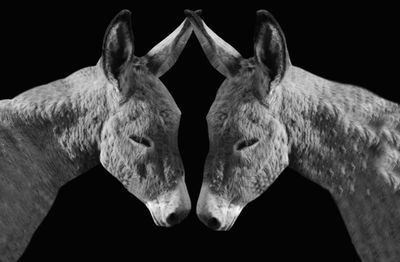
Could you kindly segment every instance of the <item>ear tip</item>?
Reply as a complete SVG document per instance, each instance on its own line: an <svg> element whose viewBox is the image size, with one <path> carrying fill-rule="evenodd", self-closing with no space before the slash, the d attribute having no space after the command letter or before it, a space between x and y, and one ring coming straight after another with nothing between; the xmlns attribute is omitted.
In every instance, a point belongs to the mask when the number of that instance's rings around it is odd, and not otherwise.
<svg viewBox="0 0 400 262"><path fill-rule="evenodd" d="M124 9L119 12L122 13L131 14L131 11L128 9Z"/></svg>
<svg viewBox="0 0 400 262"><path fill-rule="evenodd" d="M190 18L190 17L194 17L199 16L202 14L202 9L197 9L199 10L194 11L187 9L185 9L184 12L185 15Z"/></svg>
<svg viewBox="0 0 400 262"><path fill-rule="evenodd" d="M272 13L266 10L261 9L263 10L258 10L256 13L257 19L263 20L276 21L276 20L272 14Z"/></svg>
<svg viewBox="0 0 400 262"><path fill-rule="evenodd" d="M132 14L130 10L126 9L124 9L120 11L116 16L117 19L118 17L118 20L125 20L123 19L130 20L131 18L131 14Z"/></svg>
<svg viewBox="0 0 400 262"><path fill-rule="evenodd" d="M259 9L261 10L256 11L256 13L259 17L261 15L265 15L268 16L272 14L268 11L264 9Z"/></svg>
<svg viewBox="0 0 400 262"><path fill-rule="evenodd" d="M185 8L184 13L186 16L191 16L193 13L193 11L188 9L186 9Z"/></svg>

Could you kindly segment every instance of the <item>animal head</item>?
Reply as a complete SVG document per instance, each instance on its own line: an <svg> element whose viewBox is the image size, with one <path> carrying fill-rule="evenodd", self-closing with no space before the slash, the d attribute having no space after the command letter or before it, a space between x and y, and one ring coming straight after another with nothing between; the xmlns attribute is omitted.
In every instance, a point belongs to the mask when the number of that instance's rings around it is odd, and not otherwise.
<svg viewBox="0 0 400 262"><path fill-rule="evenodd" d="M105 75L108 95L107 107L111 109L107 119L104 123L101 135L100 152L100 160L103 166L123 184L125 188L148 206L156 225L171 226L181 221L189 212L191 208L190 200L184 180L184 171L177 143L177 135L181 113L167 89L159 79L177 60L192 32L192 27L187 19L174 31L145 55L141 57L134 56L134 46L130 12L124 9L111 22L104 37L103 50L100 65Z"/></svg>
<svg viewBox="0 0 400 262"><path fill-rule="evenodd" d="M245 59L231 46L219 37L194 13L190 11L185 12L206 55L213 67L226 77L217 93L216 98L207 115L210 149L205 165L203 182L197 205L197 213L201 221L209 227L218 230L227 230L231 228L244 206L262 194L273 182L288 164L288 138L284 125L280 122L279 112L281 105L281 83L290 64L284 36L280 27L272 15L266 11L262 10L257 12L257 16L254 43L254 57Z"/></svg>

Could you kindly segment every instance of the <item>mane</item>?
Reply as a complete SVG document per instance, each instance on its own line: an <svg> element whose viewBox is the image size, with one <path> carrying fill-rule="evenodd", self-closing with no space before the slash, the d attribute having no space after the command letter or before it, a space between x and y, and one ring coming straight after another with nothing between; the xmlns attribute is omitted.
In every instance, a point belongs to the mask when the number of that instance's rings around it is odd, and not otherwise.
<svg viewBox="0 0 400 262"><path fill-rule="evenodd" d="M99 139L103 121L107 114L107 95L105 85L105 78L100 71L98 66L94 66L81 69L63 79L57 80L47 84L32 88L20 94L12 99L2 101L1 116L1 120L4 125L25 130L24 134L29 135L35 141L38 132L45 130L49 131L56 136L60 144L68 153L73 160L77 157L76 152L91 152L95 140Z"/></svg>
<svg viewBox="0 0 400 262"><path fill-rule="evenodd" d="M293 114L297 111L307 112L310 121L302 123L306 130L304 139L308 140L314 149L314 154L319 154L337 164L336 168L330 163L318 163L322 166L333 167L327 172L343 173L348 171L357 172L354 168L361 168L372 167L379 178L379 182L387 185L395 192L400 192L400 106L395 103L388 101L361 87L333 82L313 75L296 67L291 80L299 86L288 88L294 98L289 99L291 104L298 103L293 109L284 108Z"/></svg>
<svg viewBox="0 0 400 262"><path fill-rule="evenodd" d="M332 104L325 105L326 109L339 120L346 135L352 137L355 144L363 144L364 146L358 148L354 148L354 153L358 154L367 149L373 155L374 161L374 165L377 175L396 192L400 191L400 113L399 106L379 97L365 89L359 87L334 83L328 90Z"/></svg>
<svg viewBox="0 0 400 262"><path fill-rule="evenodd" d="M81 93L90 91L88 87L95 86L93 81L97 81L98 73L97 67L88 67L77 71L65 78L51 82L47 84L35 87L24 92L9 100L9 104L17 114L16 116L21 119L28 121L33 118L36 121L44 121L48 120L52 121L56 118L69 118L64 113L69 110L75 111L79 111L82 106L81 102L85 100Z"/></svg>

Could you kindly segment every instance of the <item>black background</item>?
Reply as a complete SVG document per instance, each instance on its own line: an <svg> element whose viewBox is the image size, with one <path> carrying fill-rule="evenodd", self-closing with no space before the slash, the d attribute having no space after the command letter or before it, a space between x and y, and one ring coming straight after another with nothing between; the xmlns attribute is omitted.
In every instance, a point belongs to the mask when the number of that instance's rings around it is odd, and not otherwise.
<svg viewBox="0 0 400 262"><path fill-rule="evenodd" d="M102 259L113 261L152 259L188 260L199 259L230 259L243 257L250 261L256 258L271 261L301 260L314 261L359 261L339 212L327 191L293 171L287 169L264 194L246 207L229 232L214 232L205 227L197 218L194 211L201 184L204 161L208 150L208 138L205 117L224 78L211 67L193 34L176 65L160 78L171 93L182 112L179 134L179 147L185 167L186 181L192 202L192 212L183 223L172 228L155 227L148 209L126 190L100 165L62 187L52 209L35 234L21 261L58 261L66 259L73 261L92 261ZM10 6L1 8L1 99L13 97L24 90L62 78L83 67L94 65L100 57L104 32L114 15L124 8L132 10L136 56L144 55L182 22L184 8L203 9L203 18L218 35L233 46L245 57L253 56L253 32L256 9L266 9L272 12L284 30L292 63L317 75L340 82L362 86L387 99L399 102L397 57L398 47L395 6L351 5L345 3L310 5L273 4L266 1L262 4L232 3L227 7L208 7L204 5L161 6L154 3L138 4L132 1L120 6L109 2L88 8L80 5Z"/></svg>

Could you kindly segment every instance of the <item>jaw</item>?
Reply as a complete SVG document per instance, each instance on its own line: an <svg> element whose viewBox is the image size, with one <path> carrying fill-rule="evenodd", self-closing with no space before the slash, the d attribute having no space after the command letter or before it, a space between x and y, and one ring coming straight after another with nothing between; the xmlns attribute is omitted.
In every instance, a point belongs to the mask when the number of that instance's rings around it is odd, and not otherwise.
<svg viewBox="0 0 400 262"><path fill-rule="evenodd" d="M199 218L204 224L212 229L220 231L226 231L230 229L243 209L244 205L237 205L233 204L225 199L211 192L207 183L203 183L197 205L197 214Z"/></svg>
<svg viewBox="0 0 400 262"><path fill-rule="evenodd" d="M147 201L145 204L149 210L156 225L161 226L169 227L179 223L187 216L191 208L191 204L188 192L184 180L183 176L178 182L175 189L164 194L151 201Z"/></svg>

